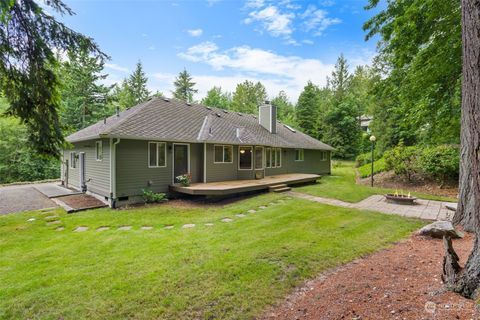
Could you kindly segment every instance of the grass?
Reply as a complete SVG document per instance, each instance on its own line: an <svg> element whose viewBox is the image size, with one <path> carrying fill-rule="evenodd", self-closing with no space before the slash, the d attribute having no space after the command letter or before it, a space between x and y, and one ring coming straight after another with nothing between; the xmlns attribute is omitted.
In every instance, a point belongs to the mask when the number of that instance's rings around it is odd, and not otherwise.
<svg viewBox="0 0 480 320"><path fill-rule="evenodd" d="M326 176L322 177L319 183L295 188L296 191L302 192L313 195L328 198L332 198L353 203L358 202L372 195L390 193L396 191L391 189L372 187L356 184L356 180L354 166L354 162L336 162L333 168L331 176ZM425 199L456 202L456 200L447 197L443 197L420 193L412 192L412 195Z"/></svg>
<svg viewBox="0 0 480 320"><path fill-rule="evenodd" d="M47 225L44 218L51 213L30 212L0 216L0 319L7 319L250 319L286 295L294 286L326 269L331 268L384 247L408 235L424 223L395 216L328 206L299 199L287 199L280 195L268 194L236 202L223 207L201 208L180 208L167 204L154 207L123 210L100 209L68 215L59 209L55 211L66 230L54 231L60 225ZM242 218L236 218L235 214L267 204L268 208ZM88 226L89 230L81 233L71 232L78 226ZM131 231L119 231L114 228L131 224ZM185 223L196 223L196 228L180 229ZM112 226L111 230L100 232L94 230L101 226ZM225 217L234 218L234 222L226 223L218 221ZM153 230L139 230L142 225L154 226ZM161 227L174 224L174 229L166 230ZM215 222L211 228L203 225L207 222ZM274 204L269 203L280 199L285 202ZM31 217L37 218L32 222L26 222Z"/></svg>

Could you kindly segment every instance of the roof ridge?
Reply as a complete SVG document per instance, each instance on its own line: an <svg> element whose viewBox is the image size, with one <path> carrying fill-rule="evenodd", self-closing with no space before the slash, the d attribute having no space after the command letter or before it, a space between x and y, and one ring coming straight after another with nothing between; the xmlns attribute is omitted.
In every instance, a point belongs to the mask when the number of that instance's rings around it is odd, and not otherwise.
<svg viewBox="0 0 480 320"><path fill-rule="evenodd" d="M151 102L157 99L157 97L154 97L146 101L139 105L135 106L134 107L134 108L137 107L135 111L134 109L130 114L126 115L123 119L121 119L110 127L105 131L101 133L103 134L109 134L120 125L124 123L125 121L129 119L133 116L137 114L140 110L142 110L146 107L151 104Z"/></svg>

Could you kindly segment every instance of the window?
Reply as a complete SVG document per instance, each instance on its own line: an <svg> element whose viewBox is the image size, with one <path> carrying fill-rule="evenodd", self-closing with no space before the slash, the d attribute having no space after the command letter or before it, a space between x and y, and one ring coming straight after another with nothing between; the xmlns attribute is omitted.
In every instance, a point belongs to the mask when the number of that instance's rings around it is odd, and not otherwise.
<svg viewBox="0 0 480 320"><path fill-rule="evenodd" d="M149 167L166 167L166 143L164 142L149 142L148 145L148 161Z"/></svg>
<svg viewBox="0 0 480 320"><path fill-rule="evenodd" d="M103 148L102 141L96 141L95 154L97 162L98 161L102 161L103 159Z"/></svg>
<svg viewBox="0 0 480 320"><path fill-rule="evenodd" d="M327 152L325 151L321 151L320 156L320 160L322 161L326 161L327 159Z"/></svg>
<svg viewBox="0 0 480 320"><path fill-rule="evenodd" d="M70 168L76 168L76 158L77 160L76 154L75 152L70 152Z"/></svg>
<svg viewBox="0 0 480 320"><path fill-rule="evenodd" d="M266 168L277 168L281 167L281 148L266 148Z"/></svg>
<svg viewBox="0 0 480 320"><path fill-rule="evenodd" d="M230 145L215 145L214 148L214 163L232 163L233 161L233 147Z"/></svg>
<svg viewBox="0 0 480 320"><path fill-rule="evenodd" d="M304 161L304 150L302 149L295 149L295 161Z"/></svg>
<svg viewBox="0 0 480 320"><path fill-rule="evenodd" d="M263 147L257 147L259 146L255 147L255 169L263 169Z"/></svg>
<svg viewBox="0 0 480 320"><path fill-rule="evenodd" d="M252 147L239 146L239 169L242 170L252 170Z"/></svg>

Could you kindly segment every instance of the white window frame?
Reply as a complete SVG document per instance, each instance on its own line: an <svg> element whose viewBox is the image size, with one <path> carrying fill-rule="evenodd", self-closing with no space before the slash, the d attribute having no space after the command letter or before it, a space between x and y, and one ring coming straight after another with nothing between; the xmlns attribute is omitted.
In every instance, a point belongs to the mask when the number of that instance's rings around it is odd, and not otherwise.
<svg viewBox="0 0 480 320"><path fill-rule="evenodd" d="M149 141L147 147L148 152L147 153L147 160L148 168L163 168L167 167L167 146L166 142L161 142ZM150 146L151 144L155 144L156 146L155 151L156 149L156 165L154 166L150 165ZM163 166L159 166L159 145L164 145L164 155L165 163Z"/></svg>
<svg viewBox="0 0 480 320"><path fill-rule="evenodd" d="M70 158L70 163L69 165L71 169L75 169L76 167L76 152L70 152L69 157L70 155L69 160Z"/></svg>
<svg viewBox="0 0 480 320"><path fill-rule="evenodd" d="M253 150L253 146L239 146L238 149L238 170L246 171L253 170L254 156ZM251 165L249 169L244 168L240 168L240 150L241 148L245 148L250 149L252 154L251 157Z"/></svg>
<svg viewBox="0 0 480 320"><path fill-rule="evenodd" d="M101 141L96 141L95 144L95 157L96 161L103 161L103 142Z"/></svg>
<svg viewBox="0 0 480 320"><path fill-rule="evenodd" d="M233 146L231 145L223 145L216 144L214 147L213 160L214 164L232 164L233 162ZM218 162L214 159L216 159L215 155L216 149L216 147L222 147L222 161L220 162ZM227 162L223 161L225 160L225 149L228 148L231 150L231 161Z"/></svg>
<svg viewBox="0 0 480 320"><path fill-rule="evenodd" d="M321 151L321 157L320 161L327 161L327 151Z"/></svg>
<svg viewBox="0 0 480 320"><path fill-rule="evenodd" d="M255 170L261 170L265 169L265 156L264 151L265 153L265 148L262 146L255 146L254 148L253 155L255 159L255 164L254 166ZM257 148L261 149L262 161L262 166L259 168L257 168L256 150Z"/></svg>
<svg viewBox="0 0 480 320"><path fill-rule="evenodd" d="M269 166L265 166L265 168L273 169L282 167L282 148L272 147L265 148L270 150L270 157L269 161L270 165ZM280 163L278 167L277 165L277 160L276 162L277 156L277 150L279 154Z"/></svg>
<svg viewBox="0 0 480 320"><path fill-rule="evenodd" d="M295 149L295 161L300 162L304 161L304 149ZM300 154L300 158L298 159L297 159L297 150L300 151L299 156Z"/></svg>

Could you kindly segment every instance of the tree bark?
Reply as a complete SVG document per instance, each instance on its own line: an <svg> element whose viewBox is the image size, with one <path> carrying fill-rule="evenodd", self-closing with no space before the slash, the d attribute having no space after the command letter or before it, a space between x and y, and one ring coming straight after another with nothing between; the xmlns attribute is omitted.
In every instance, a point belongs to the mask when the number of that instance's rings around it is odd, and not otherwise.
<svg viewBox="0 0 480 320"><path fill-rule="evenodd" d="M463 269L459 269L456 265L453 247L447 245L447 253L444 259L444 270L443 279L449 289L469 298L475 298L480 290L480 173L480 0L462 0L462 29L463 63L462 102L462 157L461 166L468 162L469 168L463 168L463 179L466 179L465 174L469 175L470 181L461 180L462 187L470 188L468 196L472 199L472 225L476 236L473 250ZM461 198L463 205L468 205L469 198ZM467 197L467 193L462 196Z"/></svg>
<svg viewBox="0 0 480 320"><path fill-rule="evenodd" d="M474 208L475 204L474 202L475 198L471 195L472 189L472 178L471 163L467 156L468 149L468 145L462 143L460 159L459 195L458 207L453 218L453 223L456 225L460 225L468 232L475 232L474 221ZM466 113L462 113L462 123L461 138L462 142L466 141L468 138L468 130L465 128L469 126L469 122L466 116Z"/></svg>

